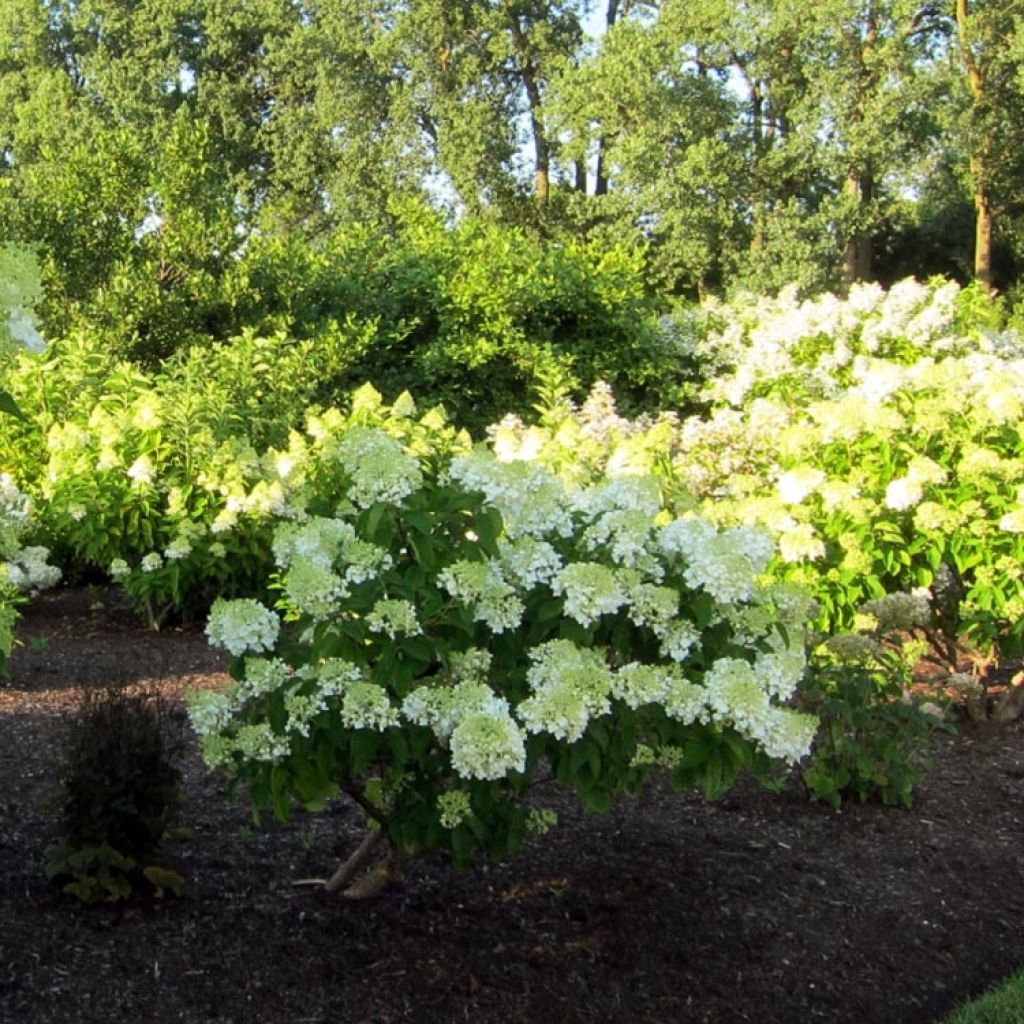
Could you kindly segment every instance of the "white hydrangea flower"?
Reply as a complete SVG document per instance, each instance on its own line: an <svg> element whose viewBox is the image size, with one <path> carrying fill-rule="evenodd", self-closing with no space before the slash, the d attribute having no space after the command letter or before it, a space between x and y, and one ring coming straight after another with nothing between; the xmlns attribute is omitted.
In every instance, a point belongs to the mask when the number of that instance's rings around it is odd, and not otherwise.
<svg viewBox="0 0 1024 1024"><path fill-rule="evenodd" d="M792 764L809 754L819 723L815 716L786 708L771 708L765 722L763 733L758 738L763 749L768 756Z"/></svg>
<svg viewBox="0 0 1024 1024"><path fill-rule="evenodd" d="M284 703L284 709L287 715L285 726L285 732L308 738L311 726L316 717L328 709L328 704L321 693L305 694L293 693L285 694Z"/></svg>
<svg viewBox="0 0 1024 1024"><path fill-rule="evenodd" d="M327 619L336 613L341 602L350 594L343 580L329 568L311 559L297 557L282 578L283 593L294 607L320 621Z"/></svg>
<svg viewBox="0 0 1024 1024"><path fill-rule="evenodd" d="M273 762L286 757L291 750L286 738L276 734L268 722L241 725L234 739L234 746L246 760Z"/></svg>
<svg viewBox="0 0 1024 1024"><path fill-rule="evenodd" d="M803 677L806 667L806 655L802 644L785 645L780 639L772 652L757 652L754 664L754 672L760 684L771 696L784 701L792 696Z"/></svg>
<svg viewBox="0 0 1024 1024"><path fill-rule="evenodd" d="M380 546L354 536L343 541L338 556L338 565L343 567L343 576L346 581L354 585L376 578L393 566L393 559L388 551Z"/></svg>
<svg viewBox="0 0 1024 1024"><path fill-rule="evenodd" d="M114 558L111 562L108 568L108 574L115 580L120 579L130 574L131 570L127 562L121 558Z"/></svg>
<svg viewBox="0 0 1024 1024"><path fill-rule="evenodd" d="M230 532L238 524L238 513L236 509L224 507L215 517L211 524L210 529L212 533L217 534Z"/></svg>
<svg viewBox="0 0 1024 1024"><path fill-rule="evenodd" d="M709 718L708 695L705 688L687 679L679 668L668 675L667 684L661 701L668 716L684 724L691 724L695 722L706 722Z"/></svg>
<svg viewBox="0 0 1024 1024"><path fill-rule="evenodd" d="M297 673L304 678L314 678L321 695L326 698L343 694L350 684L360 681L363 676L362 671L358 665L341 658L326 658L314 665L304 667Z"/></svg>
<svg viewBox="0 0 1024 1024"><path fill-rule="evenodd" d="M663 656L671 658L674 662L683 662L695 648L699 646L702 636L700 630L690 621L683 619L676 619L654 630L660 641L660 651Z"/></svg>
<svg viewBox="0 0 1024 1024"><path fill-rule="evenodd" d="M562 558L549 542L524 535L512 541L502 540L499 544L499 558L506 577L522 590L527 591L536 586L548 584L563 565Z"/></svg>
<svg viewBox="0 0 1024 1024"><path fill-rule="evenodd" d="M520 624L525 607L514 589L504 577L500 563L490 560L479 562L459 560L438 574L437 583L453 597L462 602L469 608L475 620L485 622L493 632L498 633L515 628Z"/></svg>
<svg viewBox="0 0 1024 1024"><path fill-rule="evenodd" d="M628 475L614 478L581 490L570 496L571 509L588 519L593 520L610 513L621 512L639 512L649 520L658 514L662 506L660 487L656 478L648 475Z"/></svg>
<svg viewBox="0 0 1024 1024"><path fill-rule="evenodd" d="M663 702L672 676L666 668L658 665L648 665L637 662L630 662L617 670L612 676L610 692L613 697L622 701L631 708L636 709L644 705Z"/></svg>
<svg viewBox="0 0 1024 1024"><path fill-rule="evenodd" d="M282 568L288 568L297 557L316 562L326 567L332 566L344 543L356 538L354 527L344 520L319 517L311 517L302 524L284 523L275 529L272 546L275 563Z"/></svg>
<svg viewBox="0 0 1024 1024"><path fill-rule="evenodd" d="M350 481L348 497L359 508L366 508L379 502L397 504L422 486L423 479L419 461L405 450L401 444L383 431L375 428L357 426L349 428L339 442L333 454L342 465Z"/></svg>
<svg viewBox="0 0 1024 1024"><path fill-rule="evenodd" d="M416 615L416 610L413 604L406 600L397 599L383 599L377 601L366 619L367 627L374 632L386 633L392 640L400 635L409 636L422 635L422 629Z"/></svg>
<svg viewBox="0 0 1024 1024"><path fill-rule="evenodd" d="M188 537L178 535L168 546L164 551L164 556L168 561L179 560L187 556L193 550L192 545Z"/></svg>
<svg viewBox="0 0 1024 1024"><path fill-rule="evenodd" d="M163 556L158 552L149 552L141 559L139 567L142 572L152 572L158 570L163 566L164 562Z"/></svg>
<svg viewBox="0 0 1024 1024"><path fill-rule="evenodd" d="M745 660L734 658L722 658L715 661L706 674L704 683L707 703L717 721L734 725L739 732L751 739L760 740L767 734L773 709L766 690L758 684L753 667Z"/></svg>
<svg viewBox="0 0 1024 1024"><path fill-rule="evenodd" d="M782 501L786 504L800 504L810 495L817 490L826 478L826 474L819 469L808 466L799 466L782 474L775 487Z"/></svg>
<svg viewBox="0 0 1024 1024"><path fill-rule="evenodd" d="M257 653L273 650L280 630L280 621L275 613L253 599L238 599L230 601L218 598L212 606L206 628L206 634L213 646L225 649L235 657L250 652Z"/></svg>
<svg viewBox="0 0 1024 1024"><path fill-rule="evenodd" d="M695 516L672 521L660 530L659 541L663 551L670 556L680 555L684 562L684 578L689 586L702 589L724 604L750 600L756 589L756 578L763 571L773 549L771 538L758 528L747 526L730 528L719 533L712 524Z"/></svg>
<svg viewBox="0 0 1024 1024"><path fill-rule="evenodd" d="M151 460L148 456L144 455L136 459L126 471L127 476L133 481L133 485L140 486L148 486L152 484L155 474L155 468Z"/></svg>
<svg viewBox="0 0 1024 1024"><path fill-rule="evenodd" d="M484 712L466 715L458 723L450 736L450 755L453 768L463 778L490 780L500 779L513 772L523 772L526 766L526 754L524 736L509 714L489 714Z"/></svg>
<svg viewBox="0 0 1024 1024"><path fill-rule="evenodd" d="M515 711L529 732L547 732L570 743L581 736L591 718L608 713L610 706L608 698L612 688L612 675L601 652L587 648L580 648L568 640L552 640L531 649L528 655L533 663L527 674L527 681L534 693L520 704Z"/></svg>
<svg viewBox="0 0 1024 1024"><path fill-rule="evenodd" d="M157 429L161 426L163 422L161 402L156 394L147 394L140 397L135 404L131 419L131 423L134 428L141 431L147 431Z"/></svg>
<svg viewBox="0 0 1024 1024"><path fill-rule="evenodd" d="M185 697L187 711L192 729L200 736L215 735L224 731L232 722L236 706L231 696L224 692L207 690L187 691Z"/></svg>
<svg viewBox="0 0 1024 1024"><path fill-rule="evenodd" d="M823 509L830 512L836 509L841 508L860 496L860 489L847 481L833 479L822 483L818 489L822 499Z"/></svg>
<svg viewBox="0 0 1024 1024"><path fill-rule="evenodd" d="M669 627L679 610L680 597L678 591L671 587L663 586L646 582L637 574L628 575L619 571L617 577L628 602L628 613L631 620L636 626L647 626L653 629L659 636Z"/></svg>
<svg viewBox="0 0 1024 1024"><path fill-rule="evenodd" d="M557 739L571 744L582 736L591 718L586 695L568 684L561 683L549 686L527 698L518 705L516 712L519 719L529 733L548 732Z"/></svg>
<svg viewBox="0 0 1024 1024"><path fill-rule="evenodd" d="M806 561L815 561L824 557L826 552L824 542L818 537L814 528L810 523L795 523L792 527L781 533L778 539L779 553L783 561L788 564Z"/></svg>
<svg viewBox="0 0 1024 1024"><path fill-rule="evenodd" d="M501 717L509 713L508 702L482 681L467 679L452 687L426 685L415 688L403 701L401 711L404 717L413 723L430 728L442 743L447 744L456 725L465 717L478 714Z"/></svg>
<svg viewBox="0 0 1024 1024"><path fill-rule="evenodd" d="M552 581L551 588L554 595L564 595L564 613L586 627L590 625L603 615L613 613L626 603L627 597L614 570L600 563L588 563L579 562L566 565Z"/></svg>
<svg viewBox="0 0 1024 1024"><path fill-rule="evenodd" d="M999 529L1012 533L1024 533L1024 507L1019 506L1012 509L1001 517L999 521Z"/></svg>
<svg viewBox="0 0 1024 1024"><path fill-rule="evenodd" d="M361 680L347 684L342 697L340 716L343 723L349 729L369 729L380 731L399 724L398 711L391 704L387 690L378 684Z"/></svg>
<svg viewBox="0 0 1024 1024"><path fill-rule="evenodd" d="M452 460L448 473L450 479L468 490L482 493L488 503L501 513L506 538L513 539L530 536L540 539L550 536L567 537L572 536L573 526L563 484L553 473L540 464L520 461L500 462L488 453L479 450Z"/></svg>
<svg viewBox="0 0 1024 1024"><path fill-rule="evenodd" d="M493 659L490 651L483 648L470 648L464 651L451 652L449 656L450 670L451 677L454 682L482 683L491 669Z"/></svg>
<svg viewBox="0 0 1024 1024"><path fill-rule="evenodd" d="M280 659L250 658L245 659L243 677L235 683L234 692L237 699L242 701L255 699L275 691L286 684L293 674L290 668Z"/></svg>
<svg viewBox="0 0 1024 1024"><path fill-rule="evenodd" d="M631 567L650 560L650 551L654 530L652 518L645 510L636 509L618 509L602 513L585 531L582 538L585 549L592 552L606 549L615 565Z"/></svg>

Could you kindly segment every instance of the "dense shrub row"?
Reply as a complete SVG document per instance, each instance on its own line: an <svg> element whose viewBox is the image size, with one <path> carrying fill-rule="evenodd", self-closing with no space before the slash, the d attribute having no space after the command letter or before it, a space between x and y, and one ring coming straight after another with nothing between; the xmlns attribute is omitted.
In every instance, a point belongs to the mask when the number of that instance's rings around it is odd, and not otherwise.
<svg viewBox="0 0 1024 1024"><path fill-rule="evenodd" d="M971 688L985 683L952 672L965 649L993 658L1021 650L1024 350L988 300L944 282L855 288L848 297L744 299L651 321L640 304L616 329L665 354L663 369L602 348L577 319L557 352L555 322L542 320L545 299L564 313L573 294L603 294L606 327L630 305L607 265L574 280L567 264L532 264L513 249L496 256L483 228L478 260L444 273L445 327L379 369L390 388L421 375L431 399L457 393L493 418L482 445L438 404L419 409L407 391L384 397L368 384L338 400L338 386L380 347L382 321L359 309L327 333L246 332L205 352L187 348L153 369L120 360L80 335L10 361L3 381L25 416L0 420L5 467L36 501L39 533L67 568L114 577L156 626L168 614L203 614L212 606L210 638L235 656L231 688L196 699L192 718L209 761L247 780L255 803L285 815L293 802L318 807L342 790L358 802L393 856L440 845L463 861L479 848L501 857L547 820L527 801L531 781L550 773L599 809L619 790L636 791L652 768L668 768L675 782L719 793L743 767L773 778L773 765L807 753L817 712L826 723L803 776L812 793L836 803L846 793L908 803L941 708L920 708L906 692L914 662L923 652L945 654L952 681ZM617 409L614 386L597 381L581 404L580 388L604 370L640 404ZM643 387L661 379L673 410L643 399ZM521 390L528 382L544 400L533 416ZM361 859L338 877L351 883Z"/></svg>

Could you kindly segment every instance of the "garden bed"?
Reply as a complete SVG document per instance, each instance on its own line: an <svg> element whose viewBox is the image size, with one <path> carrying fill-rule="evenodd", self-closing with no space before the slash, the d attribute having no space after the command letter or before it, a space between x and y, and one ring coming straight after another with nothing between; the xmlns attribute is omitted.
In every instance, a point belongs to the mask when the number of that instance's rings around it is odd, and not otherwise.
<svg viewBox="0 0 1024 1024"><path fill-rule="evenodd" d="M55 787L55 756L63 717L74 707L76 683L156 684L176 706L184 687L217 684L222 666L196 626L154 634L135 624L114 591L62 590L40 598L26 610L9 678L0 684L0 921L0 1020L27 1024L148 1021L152 1024L388 1024L396 1021L557 1024L577 1022L929 1022L1021 966L1024 943L1024 735L1017 729L943 739L912 810L848 805L839 813L809 802L797 787L777 796L743 782L714 805L690 793L651 792L602 816L587 816L568 800L560 806L560 825L508 863L458 873L435 858L413 863L404 881L371 902L350 902L296 882L325 876L359 839L359 818L346 806L255 829L242 799L231 799L188 744L184 821L193 836L169 849L169 860L188 881L182 897L124 908L84 907L48 888L39 863L53 827L44 803Z"/></svg>

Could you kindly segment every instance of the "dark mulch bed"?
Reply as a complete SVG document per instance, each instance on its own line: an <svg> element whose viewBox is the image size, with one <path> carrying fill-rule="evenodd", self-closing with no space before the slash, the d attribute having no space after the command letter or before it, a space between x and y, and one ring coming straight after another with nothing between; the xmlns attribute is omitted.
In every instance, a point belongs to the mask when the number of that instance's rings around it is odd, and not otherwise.
<svg viewBox="0 0 1024 1024"><path fill-rule="evenodd" d="M292 882L327 873L358 839L358 817L345 807L250 831L248 813L189 753L185 818L195 836L171 852L188 885L184 896L126 909L85 908L49 889L38 864L53 826L41 803L54 790L54 746L79 682L155 680L173 700L185 686L214 684L221 666L196 627L151 634L134 623L111 593L67 590L41 598L27 610L9 679L0 686L0 1021L124 1024L388 1024L396 1021L561 1024L576 1022L929 1022L1024 964L1024 737L1017 731L945 739L912 811L868 805L833 812L795 791L777 797L745 783L711 806L691 794L651 793L604 816L588 817L566 801L559 828L506 864L457 873L437 859L414 863L405 881L370 903L350 902Z"/></svg>

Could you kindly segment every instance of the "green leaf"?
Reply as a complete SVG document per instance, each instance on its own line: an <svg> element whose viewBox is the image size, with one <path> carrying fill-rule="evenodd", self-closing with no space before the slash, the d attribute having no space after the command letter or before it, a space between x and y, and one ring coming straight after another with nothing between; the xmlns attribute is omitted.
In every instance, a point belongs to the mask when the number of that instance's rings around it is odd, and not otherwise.
<svg viewBox="0 0 1024 1024"><path fill-rule="evenodd" d="M24 421L26 418L10 393L0 389L0 414L6 414Z"/></svg>
<svg viewBox="0 0 1024 1024"><path fill-rule="evenodd" d="M163 896L165 891L169 891L176 895L180 895L184 885L184 879L175 871L154 865L143 868L143 875L154 887L155 894L158 898Z"/></svg>
<svg viewBox="0 0 1024 1024"><path fill-rule="evenodd" d="M355 778L367 767L377 754L380 738L379 734L367 729L354 730L349 734L350 750L350 756L349 761L351 777Z"/></svg>

